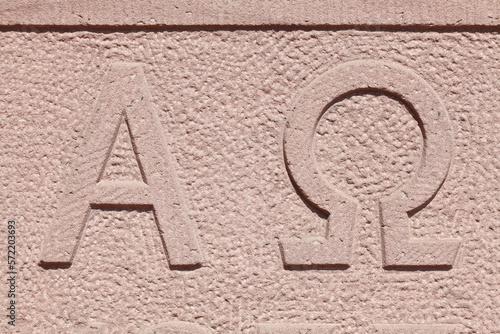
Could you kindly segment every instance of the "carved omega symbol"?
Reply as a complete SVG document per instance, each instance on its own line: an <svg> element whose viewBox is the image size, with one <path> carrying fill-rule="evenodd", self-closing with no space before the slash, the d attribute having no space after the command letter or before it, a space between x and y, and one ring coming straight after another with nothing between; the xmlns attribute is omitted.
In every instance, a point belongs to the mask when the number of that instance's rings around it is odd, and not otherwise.
<svg viewBox="0 0 500 334"><path fill-rule="evenodd" d="M286 268L305 267L345 267L350 265L354 225L358 209L357 201L334 187L327 182L316 167L313 146L313 139L317 125L322 116L331 105L351 93L370 90L380 91L399 98L413 110L419 119L424 141L422 156L419 167L411 180L388 196L380 200L380 208L383 261L383 266L387 268L421 267L426 268L452 268L460 245L460 239L411 239L409 220L409 214L425 206L436 194L446 178L452 158L452 133L450 121L441 101L431 86L416 74L400 65L380 61L362 60L345 63L325 73L311 83L297 99L292 113L287 122L284 135L284 148L285 162L289 175L303 198L312 205L327 213L328 219L325 236L316 238L294 239L283 239L279 242Z"/></svg>

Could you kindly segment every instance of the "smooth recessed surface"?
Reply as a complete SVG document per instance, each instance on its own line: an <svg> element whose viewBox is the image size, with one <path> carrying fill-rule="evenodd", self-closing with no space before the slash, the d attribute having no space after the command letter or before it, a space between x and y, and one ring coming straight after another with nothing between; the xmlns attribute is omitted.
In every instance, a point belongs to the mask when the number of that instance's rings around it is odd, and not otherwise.
<svg viewBox="0 0 500 334"><path fill-rule="evenodd" d="M446 27L465 27L469 26L488 27L498 27L500 23L500 6L497 0L452 1L448 0L271 0L250 1L240 0L229 1L217 0L213 1L193 0L139 0L135 1L119 0L98 1L80 0L53 1L48 0L18 0L0 4L0 20L2 25L74 26L134 26L138 27L151 26L268 26L272 25L293 26L330 26L334 27L357 26Z"/></svg>

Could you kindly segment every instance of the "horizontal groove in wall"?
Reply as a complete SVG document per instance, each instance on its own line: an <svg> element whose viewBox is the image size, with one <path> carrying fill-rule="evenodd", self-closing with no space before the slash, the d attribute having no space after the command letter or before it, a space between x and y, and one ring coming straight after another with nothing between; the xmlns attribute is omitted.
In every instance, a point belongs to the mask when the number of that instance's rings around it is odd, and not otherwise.
<svg viewBox="0 0 500 334"><path fill-rule="evenodd" d="M0 27L28 26L47 27L97 27L101 28L132 27L147 29L154 27L196 27L200 28L225 27L320 27L327 28L350 27L392 27L423 28L428 29L442 27L500 27L500 1L496 0L267 0L176 0L109 0L105 1L83 0L19 0L0 3Z"/></svg>

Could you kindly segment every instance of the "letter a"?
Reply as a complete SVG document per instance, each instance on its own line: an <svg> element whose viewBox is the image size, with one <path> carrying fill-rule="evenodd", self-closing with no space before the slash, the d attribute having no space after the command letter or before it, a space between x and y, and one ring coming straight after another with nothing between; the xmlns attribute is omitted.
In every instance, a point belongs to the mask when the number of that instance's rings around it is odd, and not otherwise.
<svg viewBox="0 0 500 334"><path fill-rule="evenodd" d="M44 242L40 264L66 266L72 263L86 224L91 208L151 207L153 211L166 251L171 269L198 266L202 260L194 231L184 211L184 204L167 148L155 107L152 103L150 92L140 64L121 63L112 65L111 69L105 77L103 89L95 107L95 113L74 162L71 175L63 196L59 202L57 216L51 225ZM133 149L143 181L109 180L102 177L121 126L125 126L129 133Z"/></svg>

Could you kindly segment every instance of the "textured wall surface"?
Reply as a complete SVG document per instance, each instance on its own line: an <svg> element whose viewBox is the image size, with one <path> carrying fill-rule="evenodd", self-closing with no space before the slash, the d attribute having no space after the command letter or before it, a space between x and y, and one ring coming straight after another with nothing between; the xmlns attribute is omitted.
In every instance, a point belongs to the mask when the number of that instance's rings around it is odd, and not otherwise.
<svg viewBox="0 0 500 334"><path fill-rule="evenodd" d="M16 219L17 311L15 328L2 319L0 331L18 333L401 333L500 333L500 151L500 33L493 31L359 30L230 29L226 30L90 31L71 29L13 28L0 31L0 220L0 247L7 252L7 220ZM411 237L421 240L455 238L462 241L453 266L430 266L421 265L391 268L384 266L380 201L417 176L426 148L425 120L399 97L377 89L356 91L327 104L313 134L314 166L325 182L356 201L359 210L352 224L352 245L349 266L285 267L280 240L324 237L329 214L306 200L300 186L294 185L284 158L283 145L284 132L299 96L314 80L339 65L354 60L376 60L396 64L420 77L442 102L451 126L451 163L445 181L428 203L409 213ZM180 209L190 223L202 258L200 265L170 268L168 259L174 249L166 240L177 232L168 230L170 220L157 217L156 201L121 205L101 199L80 221L57 224L61 204L68 198L79 155L92 140L101 140L97 130L89 139L87 128L111 112L98 107L121 96L109 96L105 76L117 62L140 63L147 83L139 88L151 95L150 107L156 116L170 156L169 165L183 199ZM148 161L141 160L141 136L134 133L134 122L129 115L126 122L109 125L117 131L107 153L100 181L116 184L149 183L146 164L158 154L154 150ZM70 263L43 262L43 245L72 223L82 227L78 245ZM8 307L6 273L2 270L1 309ZM127 101L117 105L128 108ZM332 220L329 230L337 228Z"/></svg>

